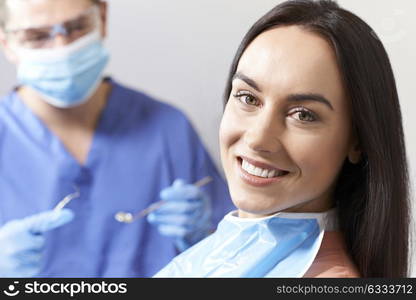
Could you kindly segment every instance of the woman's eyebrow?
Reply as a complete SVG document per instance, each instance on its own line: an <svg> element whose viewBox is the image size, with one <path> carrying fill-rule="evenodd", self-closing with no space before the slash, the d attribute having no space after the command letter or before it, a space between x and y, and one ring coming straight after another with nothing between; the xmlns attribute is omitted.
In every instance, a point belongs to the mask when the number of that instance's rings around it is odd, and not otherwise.
<svg viewBox="0 0 416 300"><path fill-rule="evenodd" d="M319 102L324 104L330 108L332 110L334 110L333 107L330 102L325 97L320 94L312 93L307 93L303 94L292 94L287 97L287 100L291 102L313 101Z"/></svg>
<svg viewBox="0 0 416 300"><path fill-rule="evenodd" d="M255 81L247 76L240 72L236 72L232 78L232 81L236 80L234 79L239 79L243 81L250 86L256 90L256 91L261 92L261 90Z"/></svg>
<svg viewBox="0 0 416 300"><path fill-rule="evenodd" d="M296 94L292 94L287 97L287 100L291 102L315 101L322 103L329 107L332 110L334 110L329 100L326 99L323 95L316 93L300 93ZM238 79L243 81L250 86L256 90L256 91L261 92L261 90L256 82L252 79L240 72L236 72L233 77L232 80Z"/></svg>

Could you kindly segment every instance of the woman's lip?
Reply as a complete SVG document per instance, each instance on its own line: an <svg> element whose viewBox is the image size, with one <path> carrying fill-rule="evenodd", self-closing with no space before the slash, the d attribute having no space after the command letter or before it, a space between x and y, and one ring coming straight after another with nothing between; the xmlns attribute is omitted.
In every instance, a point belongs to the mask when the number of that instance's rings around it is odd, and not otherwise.
<svg viewBox="0 0 416 300"><path fill-rule="evenodd" d="M289 171L277 168L271 165L269 165L265 163L259 162L253 159L243 156L238 156L236 157L242 159L255 166L263 169L274 170L275 170L279 172L283 171L285 172L289 172Z"/></svg>
<svg viewBox="0 0 416 300"><path fill-rule="evenodd" d="M246 183L253 186L260 187L266 186L281 181L287 174L275 177L268 178L264 178L260 177L250 174L242 168L241 159L241 158L237 159L237 161L239 173L240 178Z"/></svg>

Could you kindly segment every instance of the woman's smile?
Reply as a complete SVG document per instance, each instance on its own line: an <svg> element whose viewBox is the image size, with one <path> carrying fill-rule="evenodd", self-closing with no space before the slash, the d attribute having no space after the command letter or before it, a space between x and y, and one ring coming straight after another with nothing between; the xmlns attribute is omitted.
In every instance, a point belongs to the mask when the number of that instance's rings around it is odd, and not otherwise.
<svg viewBox="0 0 416 300"><path fill-rule="evenodd" d="M289 175L289 171L284 170L276 167L269 164L258 161L254 159L243 156L236 157L237 171L241 179L246 183L253 186L261 187L270 185L279 182L285 178Z"/></svg>

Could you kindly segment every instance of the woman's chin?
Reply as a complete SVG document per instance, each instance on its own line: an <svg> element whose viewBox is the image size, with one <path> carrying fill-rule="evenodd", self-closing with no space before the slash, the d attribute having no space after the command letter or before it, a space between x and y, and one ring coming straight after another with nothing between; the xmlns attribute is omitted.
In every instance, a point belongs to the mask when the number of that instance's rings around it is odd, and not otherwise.
<svg viewBox="0 0 416 300"><path fill-rule="evenodd" d="M262 204L255 201L241 201L236 200L238 201L233 200L234 205L238 208L239 216L245 218L256 218L271 215L280 211L279 207L274 206L272 207L271 208L270 203L265 203L263 206Z"/></svg>

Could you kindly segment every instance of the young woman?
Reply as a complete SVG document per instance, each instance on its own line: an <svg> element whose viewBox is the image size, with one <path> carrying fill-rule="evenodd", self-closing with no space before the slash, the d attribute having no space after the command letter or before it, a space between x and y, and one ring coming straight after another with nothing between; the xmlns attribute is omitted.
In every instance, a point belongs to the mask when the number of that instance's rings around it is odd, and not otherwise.
<svg viewBox="0 0 416 300"><path fill-rule="evenodd" d="M408 248L409 216L408 177L400 107L393 74L386 51L374 32L364 21L330 1L304 1L286 1L273 9L254 24L243 40L233 61L225 92L225 109L220 130L221 157L232 199L238 210L225 216L215 233L176 258L156 275L163 277L175 276L188 277L222 276L245 277L402 277L408 276Z"/></svg>

